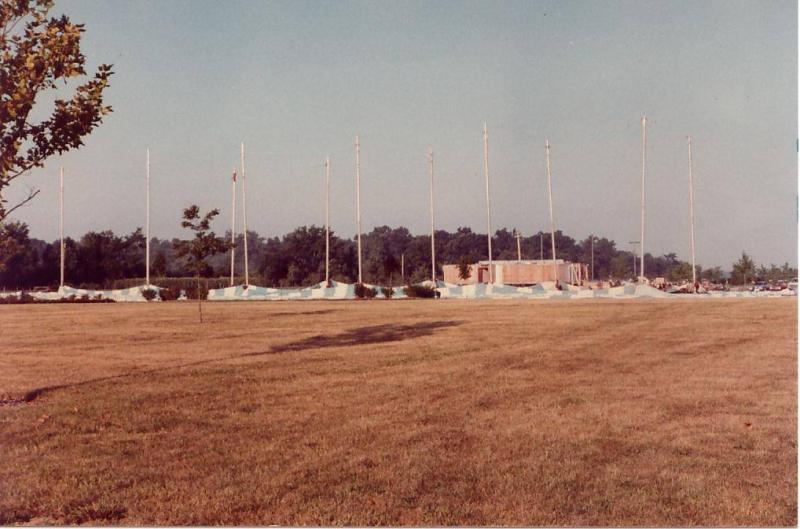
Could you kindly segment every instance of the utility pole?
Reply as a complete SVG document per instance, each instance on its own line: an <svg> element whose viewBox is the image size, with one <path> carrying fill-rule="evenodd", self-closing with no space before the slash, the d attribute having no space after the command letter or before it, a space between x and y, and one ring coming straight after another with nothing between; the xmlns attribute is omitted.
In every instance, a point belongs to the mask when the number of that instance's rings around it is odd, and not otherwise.
<svg viewBox="0 0 800 529"><path fill-rule="evenodd" d="M63 165L60 168L60 288L64 288L65 249L64 232L64 176Z"/></svg>
<svg viewBox="0 0 800 529"><path fill-rule="evenodd" d="M520 239L521 235L519 231L515 228L514 231L514 236L516 239L518 254L518 262L522 261L521 260L521 250Z"/></svg>
<svg viewBox="0 0 800 529"><path fill-rule="evenodd" d="M150 154L149 147L146 151L146 227L145 231L146 243L146 254L145 258L146 272L146 286L150 286Z"/></svg>
<svg viewBox="0 0 800 529"><path fill-rule="evenodd" d="M329 209L330 187L330 156L326 157L325 166L326 171L325 212L326 251L325 274L326 289L330 284L329 271L330 249L330 230Z"/></svg>
<svg viewBox="0 0 800 529"><path fill-rule="evenodd" d="M636 255L636 245L640 243L640 241L629 241L629 244L633 245L633 252L632 250L633 258L634 279L638 281L638 277L636 271L636 260L637 262Z"/></svg>
<svg viewBox="0 0 800 529"><path fill-rule="evenodd" d="M694 225L693 196L693 184L692 161L692 149L691 136L687 136L688 146L688 158L689 180L690 229L691 235L691 252L692 274L692 292L696 293L695 285L696 283L695 248Z"/></svg>
<svg viewBox="0 0 800 529"><path fill-rule="evenodd" d="M245 161L245 146L243 142L241 144L241 164L242 186L242 200L243 218L244 250L244 262L245 282L245 286L249 285L248 247L247 215L246 212L246 184Z"/></svg>
<svg viewBox="0 0 800 529"><path fill-rule="evenodd" d="M356 135L355 147L356 151L356 190L357 212L357 240L358 262L358 283L362 285L362 259L361 236L361 222L360 199L360 147L359 136Z"/></svg>
<svg viewBox="0 0 800 529"><path fill-rule="evenodd" d="M405 284L404 264L404 253L401 253L401 283Z"/></svg>
<svg viewBox="0 0 800 529"><path fill-rule="evenodd" d="M547 174L548 193L550 214L551 234L552 261L554 277L554 281L558 281L558 274L556 260L556 252L554 234L555 236L555 227L553 210L552 195L551 167L550 158L550 149L549 140L546 140L546 152Z"/></svg>
<svg viewBox="0 0 800 529"><path fill-rule="evenodd" d="M594 236L592 235L590 236L591 258L591 280L593 283L594 279Z"/></svg>
<svg viewBox="0 0 800 529"><path fill-rule="evenodd" d="M436 287L436 271L435 248L435 230L434 207L434 156L432 147L429 147L430 181L430 213L431 235L431 278L434 288Z"/></svg>
<svg viewBox="0 0 800 529"><path fill-rule="evenodd" d="M234 285L235 244L235 215L236 193L236 168L234 167L232 174L232 208L231 217L232 221L231 228L231 248L230 271L230 286L233 287Z"/></svg>
<svg viewBox="0 0 800 529"><path fill-rule="evenodd" d="M491 225L490 202L489 168L488 151L488 134L486 121L484 124L483 134L484 144L484 168L485 180L486 198L487 220L488 255L489 267L488 266L489 276L489 282L491 285L494 281L493 275L492 254L492 234Z"/></svg>
<svg viewBox="0 0 800 529"><path fill-rule="evenodd" d="M644 255L645 227L645 173L646 151L646 124L647 120L646 116L642 116L641 120L642 130L642 153L641 198L641 224L640 247L640 257L641 261L640 270L640 275L643 281L645 276Z"/></svg>

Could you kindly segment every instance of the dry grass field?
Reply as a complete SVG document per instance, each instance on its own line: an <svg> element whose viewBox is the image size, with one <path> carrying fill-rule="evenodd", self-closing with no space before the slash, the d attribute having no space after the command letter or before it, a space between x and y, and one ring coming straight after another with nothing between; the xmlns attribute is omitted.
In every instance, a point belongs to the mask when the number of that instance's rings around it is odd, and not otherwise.
<svg viewBox="0 0 800 529"><path fill-rule="evenodd" d="M193 303L0 306L0 524L97 524L474 525L797 525L797 301L776 299L711 301L422 301L206 303L207 323L199 325Z"/></svg>

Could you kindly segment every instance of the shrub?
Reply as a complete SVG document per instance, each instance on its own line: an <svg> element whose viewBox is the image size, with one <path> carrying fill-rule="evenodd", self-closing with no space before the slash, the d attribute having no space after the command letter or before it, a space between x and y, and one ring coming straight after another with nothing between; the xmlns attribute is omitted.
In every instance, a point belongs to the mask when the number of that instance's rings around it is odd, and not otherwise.
<svg viewBox="0 0 800 529"><path fill-rule="evenodd" d="M36 301L28 292L22 291L21 295L18 298L16 295L0 297L0 304L19 304L32 303Z"/></svg>
<svg viewBox="0 0 800 529"><path fill-rule="evenodd" d="M172 301L176 300L178 296L177 291L170 288L162 288L158 291L161 301Z"/></svg>
<svg viewBox="0 0 800 529"><path fill-rule="evenodd" d="M404 291L405 295L409 298L435 298L437 294L436 290L430 287L422 285L409 285L404 287Z"/></svg>
<svg viewBox="0 0 800 529"><path fill-rule="evenodd" d="M114 303L112 299L103 298L99 295L91 298L87 295L79 297L72 295L66 298L51 300L44 300L33 298L28 292L22 292L21 297L11 296L0 298L0 305L7 304L27 304L31 303L36 304L59 304L68 303L72 304L77 303Z"/></svg>
<svg viewBox="0 0 800 529"><path fill-rule="evenodd" d="M374 298L377 294L376 288L368 287L360 283L355 285L354 289L354 293L357 299L370 299Z"/></svg>
<svg viewBox="0 0 800 529"><path fill-rule="evenodd" d="M199 299L198 296L198 289L197 284L188 285L184 287L187 299L196 300L198 299L205 300L207 299L208 292L208 288L202 282L199 287Z"/></svg>
<svg viewBox="0 0 800 529"><path fill-rule="evenodd" d="M382 292L384 296L386 299L390 299L393 297L394 293L394 289L391 287L382 287Z"/></svg>
<svg viewBox="0 0 800 529"><path fill-rule="evenodd" d="M158 291L155 289L149 288L145 288L141 290L142 295L148 302L154 300L158 295Z"/></svg>

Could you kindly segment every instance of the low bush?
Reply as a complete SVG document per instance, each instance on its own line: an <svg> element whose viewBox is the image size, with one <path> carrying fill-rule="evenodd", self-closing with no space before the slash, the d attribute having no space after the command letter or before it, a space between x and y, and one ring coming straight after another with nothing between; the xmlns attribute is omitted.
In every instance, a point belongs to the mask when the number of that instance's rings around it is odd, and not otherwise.
<svg viewBox="0 0 800 529"><path fill-rule="evenodd" d="M150 288L143 288L141 291L143 297L148 301L152 301L158 297L159 295L158 291L156 289Z"/></svg>
<svg viewBox="0 0 800 529"><path fill-rule="evenodd" d="M386 299L390 299L393 297L394 293L394 289L391 287L382 287L382 292L384 296Z"/></svg>
<svg viewBox="0 0 800 529"><path fill-rule="evenodd" d="M405 295L409 298L437 298L437 291L430 287L422 285L409 285L404 287L404 291Z"/></svg>
<svg viewBox="0 0 800 529"><path fill-rule="evenodd" d="M173 301L177 299L178 295L178 291L171 288L162 288L158 291L161 301Z"/></svg>
<svg viewBox="0 0 800 529"><path fill-rule="evenodd" d="M357 299L370 299L374 298L377 294L377 289L363 285L360 283L355 285L354 289L354 293Z"/></svg>
<svg viewBox="0 0 800 529"><path fill-rule="evenodd" d="M37 299L33 297L27 292L22 291L20 297L14 296L4 297L0 298L0 305L13 304L52 304L75 303L113 303L115 300L104 298L99 295L91 298L87 295L83 295L79 297L72 295L66 298L50 300Z"/></svg>
<svg viewBox="0 0 800 529"><path fill-rule="evenodd" d="M196 283L194 284L184 286L183 289L186 293L187 299L193 300L197 300L198 298L202 300L206 300L208 295L209 290L207 285L201 282L198 293L198 286Z"/></svg>

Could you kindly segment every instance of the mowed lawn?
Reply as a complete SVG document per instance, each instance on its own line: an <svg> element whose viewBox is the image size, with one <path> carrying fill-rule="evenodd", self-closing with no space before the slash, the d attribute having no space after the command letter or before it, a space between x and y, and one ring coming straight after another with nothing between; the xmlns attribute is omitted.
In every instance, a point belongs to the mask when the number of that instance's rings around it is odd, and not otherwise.
<svg viewBox="0 0 800 529"><path fill-rule="evenodd" d="M194 303L0 306L0 475L0 524L47 524L450 525L797 525L797 308L793 299L730 300L417 301L205 303L205 324L199 324Z"/></svg>

